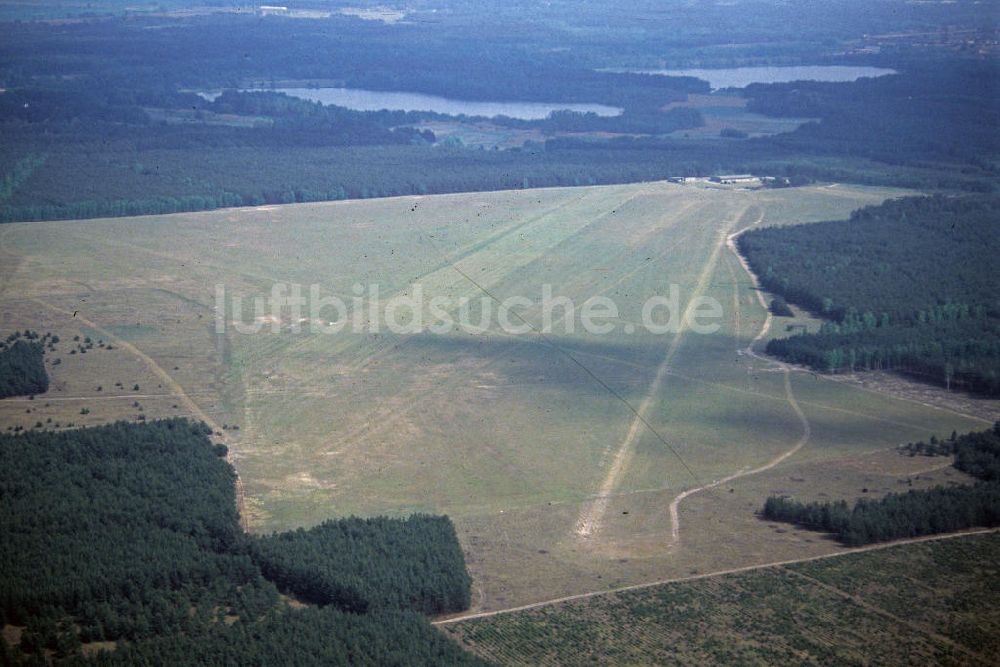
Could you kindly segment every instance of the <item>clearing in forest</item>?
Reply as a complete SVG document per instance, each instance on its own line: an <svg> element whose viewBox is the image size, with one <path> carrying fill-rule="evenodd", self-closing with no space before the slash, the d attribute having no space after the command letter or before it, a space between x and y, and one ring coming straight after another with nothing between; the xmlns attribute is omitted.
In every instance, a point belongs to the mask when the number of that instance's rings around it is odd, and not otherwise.
<svg viewBox="0 0 1000 667"><path fill-rule="evenodd" d="M567 594L838 549L815 535L768 527L753 515L771 492L879 493L896 488L909 463L876 454L900 442L982 427L981 421L783 367L753 354L790 322L779 318L765 331L766 310L727 238L747 227L844 218L855 209L905 192L844 185L754 191L644 182L632 185L478 193L236 209L152 217L4 225L0 233L0 333L27 327L71 338L76 332L126 344L103 356L67 357L51 371L54 387L27 412L24 402L0 401L0 423L33 425L37 419L82 424L136 416L138 400L147 418L181 414L211 419L224 435L245 488L245 507L253 531L281 530L346 515L447 513L455 519L476 583L475 608L492 609ZM495 315L484 330L393 334L386 326L326 335L316 330L332 317L291 319L290 311L235 314L232 299L267 304L275 284L340 297L366 325L372 285L384 302L394 296L469 300L474 324L490 302ZM562 307L554 308L549 335L505 333L496 318L496 301L524 296L511 321L542 328L544 287L580 307L606 296L619 309L608 334L587 333L578 321L570 333ZM723 306L718 331L706 335L687 328L656 334L641 327L643 306L653 297L669 295L675 285L682 313L696 296L713 299ZM227 308L217 332L216 301L221 287Z"/></svg>

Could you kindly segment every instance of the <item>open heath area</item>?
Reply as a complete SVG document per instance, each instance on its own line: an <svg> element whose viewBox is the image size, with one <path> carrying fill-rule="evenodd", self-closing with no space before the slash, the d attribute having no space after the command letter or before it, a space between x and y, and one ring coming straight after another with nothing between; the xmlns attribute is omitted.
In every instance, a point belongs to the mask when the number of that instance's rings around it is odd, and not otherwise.
<svg viewBox="0 0 1000 667"><path fill-rule="evenodd" d="M854 209L908 193L902 190L836 184L762 191L658 183L509 191L245 208L149 217L6 224L0 231L0 331L35 329L60 335L59 352L46 354L53 386L46 395L0 401L0 426L62 425L179 415L205 420L228 446L242 485L242 507L251 531L266 533L351 515L446 513L456 523L474 581L473 610L498 609L586 591L832 552L842 547L813 533L771 526L754 516L766 496L776 492L851 498L963 479L959 472L897 455L891 448L908 441L983 428L984 418L891 396L793 368L762 356L763 344L798 319L770 318L753 281L732 249L731 236L747 228L844 218ZM373 284L382 301L421 294L418 310L425 324L447 313L453 326L394 333L371 307ZM275 284L341 299L346 311L272 308ZM676 324L663 334L642 326L644 304L677 292ZM617 308L606 334L586 331L579 312L603 296ZM697 332L698 297L720 305L714 333ZM541 303L545 286L577 308L572 319L562 306L545 313ZM75 334L114 346L70 356ZM499 302L521 296L507 318L527 333L513 333L499 320ZM489 309L482 331L459 325L462 303L474 323ZM339 318L347 324L337 333L322 332ZM407 322L416 314L411 307L396 314Z"/></svg>

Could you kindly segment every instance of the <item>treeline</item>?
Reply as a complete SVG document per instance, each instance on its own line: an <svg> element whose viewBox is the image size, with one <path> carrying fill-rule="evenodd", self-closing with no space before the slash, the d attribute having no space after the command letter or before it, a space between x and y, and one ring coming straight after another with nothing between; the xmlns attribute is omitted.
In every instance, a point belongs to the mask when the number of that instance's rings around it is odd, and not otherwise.
<svg viewBox="0 0 1000 667"><path fill-rule="evenodd" d="M51 158L4 204L0 204L0 222L169 213L226 207L405 195L620 183L664 179L670 176L710 173L717 158L697 145L676 145L672 151L658 146L634 147L628 143L565 145L556 142L503 151L482 151L436 145L338 146L270 146L242 145L245 130L224 127L210 133L199 128L171 128L156 140L129 133L106 144L85 142L57 132L44 141ZM735 145L728 159L743 165L748 156ZM173 133L183 148L168 148ZM90 198L83 200L80 191L84 181ZM211 143L198 148L201 138ZM191 144L181 137L190 132ZM22 136L18 142L32 139Z"/></svg>
<svg viewBox="0 0 1000 667"><path fill-rule="evenodd" d="M135 665L164 666L200 665L269 665L295 667L314 667L368 665L374 666L445 665L483 667L487 664L461 649L456 643L428 623L425 618L416 613L390 610L361 615L342 612L332 607L299 609L274 609L255 623L212 624L196 635L179 634L122 645L112 652L103 652L90 659L77 658L67 661L69 665L118 667Z"/></svg>
<svg viewBox="0 0 1000 667"><path fill-rule="evenodd" d="M114 128L105 140L81 131L74 135L68 128L47 127L45 133L27 126L7 135L0 125L0 143L10 144L12 154L43 150L50 156L0 207L0 222L175 213L224 207L527 188L613 184L666 179L673 176L703 176L724 171L770 174L806 181L828 179L882 185L905 183L908 187L963 187L964 180L930 169L887 174L878 164L859 170L800 163L800 158L786 151L770 154L752 145L753 140L733 142L649 138L598 140L559 138L502 151L475 150L441 145L392 145L372 146L274 145L258 140L257 130L226 127L156 127L155 132L131 128Z"/></svg>
<svg viewBox="0 0 1000 667"><path fill-rule="evenodd" d="M403 520L384 518L356 518L325 522L316 527L256 538L253 547L254 557L266 577L277 584L280 590L317 604L330 604L352 611L362 612L372 609L405 609L428 614L438 614L459 611L469 607L471 581L465 569L463 555L450 518L423 515L415 515Z"/></svg>
<svg viewBox="0 0 1000 667"><path fill-rule="evenodd" d="M463 19L451 14L427 40L426 25L389 26L343 18L318 21L233 16L178 20L154 18L17 26L0 45L0 77L6 89L0 101L0 222L167 213L237 206L399 195L629 182L725 172L750 172L784 177L798 183L821 179L928 189L991 191L995 186L997 99L990 93L996 65L955 57L887 63L904 71L898 76L841 84L755 86L748 89L752 108L764 113L816 117L821 120L784 135L735 140L666 138L665 134L704 123L697 109L662 110L665 104L708 89L705 81L599 71L551 45L552 36L520 31L472 39L450 22ZM419 124L445 117L425 112L361 112L310 103L271 92L228 92L209 102L191 91L316 84L423 92L461 99L601 103L623 107L620 117L561 112L541 120L493 119L506 127L539 129L552 140L515 150L486 151L429 145L438 138ZM578 54L596 47L590 38L577 45ZM450 123L470 122L471 118L447 117ZM663 48L653 39L642 48ZM524 38L537 46L525 53Z"/></svg>
<svg viewBox="0 0 1000 667"><path fill-rule="evenodd" d="M939 61L906 61L892 65L905 71L897 75L862 79L849 83L802 81L778 84L752 84L745 89L749 110L768 115L820 119L819 123L809 123L790 133L774 137L771 141L796 151L858 157L876 160L893 166L923 164L932 159L962 165L962 171L977 172L988 178L996 178L995 157L1000 149L1000 138L994 130L1000 120L1000 104L993 92L999 71L996 59L983 60L952 58Z"/></svg>
<svg viewBox="0 0 1000 667"><path fill-rule="evenodd" d="M75 202L68 204L41 204L0 207L0 222L59 220L150 215L197 211L240 206L256 206L268 203L292 203L298 201L334 200L346 198L340 191L308 198L293 192L287 195L282 192L272 199L262 195L246 197L229 192L221 192L216 195L192 195L176 197L161 196L144 199L123 199Z"/></svg>
<svg viewBox="0 0 1000 667"><path fill-rule="evenodd" d="M274 120L270 133L273 143L285 145L307 138L313 146L318 143L329 145L379 145L406 144L418 141L433 143L435 139L434 133L399 125L416 122L422 114L393 114L389 112L365 112L298 99L285 94L265 91L242 92L225 91L204 107L214 113L270 117Z"/></svg>
<svg viewBox="0 0 1000 667"><path fill-rule="evenodd" d="M627 106L683 100L687 92L709 93L708 83L689 77L669 77L594 71L592 66L549 47L524 50L522 31L490 37L457 27L451 32L437 20L428 25L385 26L376 21L363 21L337 16L319 21L270 19L234 14L176 19L156 17L74 23L24 23L0 45L0 68L9 89L53 75L53 67L76 74L75 80L103 81L105 89L122 90L122 100L134 100L133 108L144 106L142 90L158 85L167 90L245 88L247 83L270 85L282 80L319 81L355 88L426 93L464 100L593 103ZM73 80L55 81L49 85L72 86ZM532 39L544 42L552 37L539 34ZM157 82L135 87L139 81Z"/></svg>
<svg viewBox="0 0 1000 667"><path fill-rule="evenodd" d="M215 661L270 665L276 647L301 642L288 656L324 655L337 665L356 661L375 665L388 656L412 655L428 664L448 655L457 663L465 659L457 647L445 646L424 618L400 610L446 608L456 611L468 597L468 578L450 522L440 518L331 522L320 529L255 539L241 532L235 503L234 472L224 459L225 447L212 445L208 426L177 419L140 424L120 423L95 428L0 435L0 613L0 623L26 627L17 646L5 649L23 661L50 654L59 660L79 657L82 643L116 640L120 653L97 658L98 663L190 664L184 653ZM298 611L284 605L272 580L311 568L324 583L338 581L337 568L351 575L350 583L368 597L344 614L337 599L311 599L322 608ZM275 664L315 664L315 659L287 657ZM356 634L377 638L379 646L358 645ZM374 565L362 561L370 557L382 560ZM286 541L293 553L280 553ZM442 590L454 596L442 601Z"/></svg>
<svg viewBox="0 0 1000 667"><path fill-rule="evenodd" d="M538 128L546 134L594 132L648 135L668 134L678 130L702 127L705 123L702 115L697 109L681 107L665 111L655 107L650 109L631 108L616 116L602 116L592 112L580 112L568 110L557 110L552 112L544 119L525 120L499 116L492 120L495 125L520 129Z"/></svg>
<svg viewBox="0 0 1000 667"><path fill-rule="evenodd" d="M822 372L887 370L899 372L952 389L957 388L986 395L997 395L1000 391L1000 323L997 318L983 314L977 317L967 315L958 319L931 320L920 324L868 324L852 319L842 324L823 323L818 333L797 335L781 339L772 339L765 348L768 353L794 363L805 365Z"/></svg>
<svg viewBox="0 0 1000 667"><path fill-rule="evenodd" d="M1000 215L1000 198L994 196L936 197L900 199L854 212L849 220L753 230L740 236L737 244L766 289L829 320L818 333L771 340L766 348L770 354L826 372L880 369L902 371L949 387L956 386L987 394L1000 393L1000 281L992 267L1000 247L1000 232L995 223Z"/></svg>
<svg viewBox="0 0 1000 667"><path fill-rule="evenodd" d="M856 546L896 539L909 538L979 527L992 527L1000 525L1000 421L992 429L952 438L948 443L912 444L907 447L912 451L950 452L956 455L955 467L983 481L970 486L940 487L898 494L890 494L878 500L858 500L852 508L844 501L802 503L783 496L770 496L761 511L764 519L795 524L813 530L829 532L845 545Z"/></svg>
<svg viewBox="0 0 1000 667"><path fill-rule="evenodd" d="M13 334L0 344L0 398L46 393L49 386L49 378L44 365L44 352L48 336L42 339L28 331L28 336L22 338L20 333Z"/></svg>
<svg viewBox="0 0 1000 667"><path fill-rule="evenodd" d="M0 206L0 222L73 219L160 214L218 209L225 207L528 188L613 184L667 179L674 176L704 176L725 171L784 175L801 181L832 180L886 186L960 189L977 182L930 169L888 174L878 165L858 169L800 164L797 156L783 152L766 159L743 142L679 140L669 141L618 140L588 141L559 138L513 150L488 151L436 146L407 145L323 147L304 145L244 145L215 140L204 146L163 147L164 137L127 144L111 141L103 150L100 143L69 143L55 150L46 142L50 158Z"/></svg>
<svg viewBox="0 0 1000 667"><path fill-rule="evenodd" d="M833 533L837 540L848 546L860 546L873 543L956 531L970 528L1000 526L1000 484L980 484L975 486L941 487L901 494L890 494L877 501L859 500L852 508L842 501L834 503L801 503L782 497L768 497L763 509L763 517L768 520L792 523L813 530Z"/></svg>
<svg viewBox="0 0 1000 667"><path fill-rule="evenodd" d="M912 455L937 456L955 456L954 467L976 478L990 482L1000 482L1000 422L992 430L973 432L959 436L954 431L948 440L939 440L934 436L927 442L908 443L902 449Z"/></svg>

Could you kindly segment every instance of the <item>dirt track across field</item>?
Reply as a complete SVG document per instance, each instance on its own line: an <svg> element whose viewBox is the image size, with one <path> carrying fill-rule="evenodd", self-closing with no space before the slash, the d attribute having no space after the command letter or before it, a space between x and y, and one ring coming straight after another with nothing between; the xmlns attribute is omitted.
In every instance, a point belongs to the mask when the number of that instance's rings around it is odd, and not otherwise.
<svg viewBox="0 0 1000 667"><path fill-rule="evenodd" d="M221 439L227 447L231 445L228 435L188 394L176 380L152 358L130 343L90 320L80 315L56 306L41 299L33 299L38 305L74 318L86 326L100 333L117 346L136 356L147 365L152 372L158 376L192 415L202 421L212 429L215 438ZM235 482L237 507L243 531L249 531L249 524L245 506L245 493L242 481L237 473Z"/></svg>
<svg viewBox="0 0 1000 667"><path fill-rule="evenodd" d="M591 592L557 598L505 609L454 616L433 621L433 625L445 625L465 621L513 613L555 605L562 603L629 591L649 588L674 583L694 581L732 574L736 574L809 562L825 560L855 554L887 549L904 545L960 538L975 535L998 533L1000 529L991 528L939 535L920 537L879 544L870 545L806 558L786 560L747 566L708 573L661 580L617 588Z"/></svg>

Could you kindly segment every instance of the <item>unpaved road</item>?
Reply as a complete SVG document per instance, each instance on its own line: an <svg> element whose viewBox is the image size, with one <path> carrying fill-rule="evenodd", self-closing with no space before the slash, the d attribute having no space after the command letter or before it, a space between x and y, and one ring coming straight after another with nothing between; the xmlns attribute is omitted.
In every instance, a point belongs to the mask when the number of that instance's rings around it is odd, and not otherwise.
<svg viewBox="0 0 1000 667"><path fill-rule="evenodd" d="M36 298L33 301L46 308L73 318L88 327L99 332L108 340L137 357L149 367L173 393L189 412L211 428L216 437L229 447L231 443L229 436L187 393L175 379L153 359L129 342L115 335L106 329L81 315ZM235 485L236 489L236 499L241 525L244 531L250 530L245 507L245 493L242 481L237 472Z"/></svg>
<svg viewBox="0 0 1000 667"><path fill-rule="evenodd" d="M605 595L644 589L667 584L693 581L726 575L750 572L765 569L842 557L848 555L880 550L911 544L960 538L975 535L998 533L1000 529L993 528L913 538L843 550L838 552L799 559L793 559L746 566L708 573L655 581L617 588L572 595L505 609L460 615L433 621L433 625L445 625L464 621L513 613L579 600Z"/></svg>
<svg viewBox="0 0 1000 667"><path fill-rule="evenodd" d="M792 387L790 367L782 362L758 355L754 350L755 345L763 339L769 331L773 320L756 279L743 257L737 251L734 240L742 231L727 236L726 244L736 257L753 282L758 301L767 314L761 329L750 343L741 352L746 355L764 362L780 370L784 377L784 387L786 399L800 422L803 433L793 446L765 464L753 469L742 470L708 484L687 490L676 496L669 506L671 525L671 536L670 547L675 547L680 541L679 505L688 497L743 477L759 474L775 467L802 449L811 439L811 424L796 400ZM740 322L739 309L739 301L737 297L734 301L736 322Z"/></svg>
<svg viewBox="0 0 1000 667"><path fill-rule="evenodd" d="M702 269L688 305L677 330L636 413L624 438L615 450L613 459L595 499L583 507L575 527L575 534L580 538L586 539L600 532L610 499L618 485L632 453L633 445L638 435L646 425L645 416L655 402L663 379L668 373L672 361L684 338L697 297L702 295L707 288L715 271L716 265L723 246L727 243L729 230L741 220L751 207L747 206L730 220L725 221L718 231L719 241L713 248Z"/></svg>

